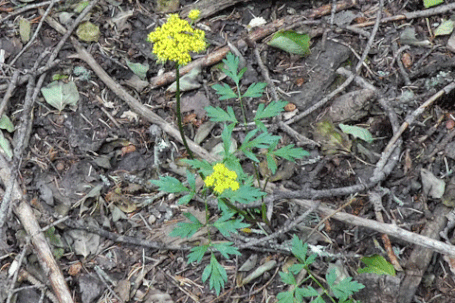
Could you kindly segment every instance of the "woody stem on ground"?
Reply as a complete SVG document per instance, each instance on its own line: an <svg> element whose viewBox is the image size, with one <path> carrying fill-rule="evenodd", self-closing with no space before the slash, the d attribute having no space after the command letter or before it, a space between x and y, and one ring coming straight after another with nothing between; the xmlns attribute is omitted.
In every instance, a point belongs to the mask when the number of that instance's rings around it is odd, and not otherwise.
<svg viewBox="0 0 455 303"><path fill-rule="evenodd" d="M176 106L178 122L178 125L182 141L188 154L190 158L190 159L194 159L194 155L189 147L185 137L183 127L181 110L180 93L180 80L179 69L179 65L177 62L176 65Z"/></svg>

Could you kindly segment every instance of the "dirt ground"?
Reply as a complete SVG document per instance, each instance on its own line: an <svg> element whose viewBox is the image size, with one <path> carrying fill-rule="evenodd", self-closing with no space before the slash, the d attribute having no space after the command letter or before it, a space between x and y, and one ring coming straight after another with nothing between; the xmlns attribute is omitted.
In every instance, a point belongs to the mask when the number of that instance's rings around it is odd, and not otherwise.
<svg viewBox="0 0 455 303"><path fill-rule="evenodd" d="M277 302L278 293L289 290L278 274L294 262L288 245L295 234L319 255L310 270L324 285L327 268L334 265L366 287L353 297L360 302L455 302L455 247L453 243L455 179L452 166L455 162L455 94L453 14L455 5L448 0L437 6L426 8L423 0L391 1L351 0L291 1L271 0L173 1L106 0L92 1L30 1L4 0L0 2L0 205L0 302ZM205 217L205 205L196 199L185 205L178 205L179 195L162 192L150 182L166 175L185 180L186 167L181 160L189 158L178 133L175 95L171 87L175 79L175 64L157 62L146 35L165 22L169 12L185 17L191 9L200 9L201 15L195 26L205 31L207 51L193 55L192 61L180 71L190 76L182 93L182 111L185 132L195 156L213 162L220 148L222 125L209 122L204 107L233 107L238 118L242 115L237 99L220 100L212 86L220 82L235 87L221 72L222 60L232 51L247 69L239 86L242 91L254 82L268 82L264 96L245 99L246 118L251 122L259 105L280 99L289 103L278 119L263 120L270 133L281 136L280 145L294 144L308 151L310 155L294 162L278 160L278 171L272 176L264 167L265 157L256 165L246 158L241 161L244 171L268 179L267 198L251 205L239 205L257 218L250 228L228 238L205 228L187 240L168 236L187 212L199 218ZM219 258L229 277L219 296L201 278L210 258L207 254L200 263L187 263L189 249L206 241L210 232L217 241L232 241L242 254L232 259ZM307 33L312 40L307 55L293 54L269 45L275 32ZM381 255L396 269L396 275L358 274L362 257ZM246 127L236 127L232 138L239 146L245 138ZM244 278L265 264L274 264L246 283ZM269 220L261 220L260 209L265 206ZM87 37L80 24L93 25ZM210 207L211 216L219 215L218 207ZM313 210L302 220L298 220L307 209Z"/></svg>

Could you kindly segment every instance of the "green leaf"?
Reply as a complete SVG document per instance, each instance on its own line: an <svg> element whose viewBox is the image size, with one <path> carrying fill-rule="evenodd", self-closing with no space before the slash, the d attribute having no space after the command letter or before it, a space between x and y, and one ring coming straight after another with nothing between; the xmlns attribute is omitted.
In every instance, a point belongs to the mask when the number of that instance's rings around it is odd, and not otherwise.
<svg viewBox="0 0 455 303"><path fill-rule="evenodd" d="M270 118L276 116L284 110L284 107L289 103L284 101L278 100L280 101L273 101L266 107L261 102L258 107L256 114L254 118L255 121L261 119Z"/></svg>
<svg viewBox="0 0 455 303"><path fill-rule="evenodd" d="M65 107L66 105L75 106L79 99L79 94L76 86L73 81L67 82L69 83L64 83L60 81L54 81L49 84L45 87L41 89L41 92L45 98L46 102L61 112Z"/></svg>
<svg viewBox="0 0 455 303"><path fill-rule="evenodd" d="M439 4L444 3L444 0L425 0L423 1L425 8L428 8L439 5Z"/></svg>
<svg viewBox="0 0 455 303"><path fill-rule="evenodd" d="M279 274L283 283L285 283L289 285L297 285L294 275L291 273L279 272Z"/></svg>
<svg viewBox="0 0 455 303"><path fill-rule="evenodd" d="M222 84L224 85L216 84L211 87L216 91L216 94L220 95L219 100L224 100L233 98L237 98L238 96L230 87L228 84L224 83Z"/></svg>
<svg viewBox="0 0 455 303"><path fill-rule="evenodd" d="M237 86L238 86L243 75L247 68L243 68L240 72L241 73L237 73L239 65L239 58L230 52L230 53L227 54L226 59L223 59L223 61L227 67L227 69L222 69L225 74L235 82Z"/></svg>
<svg viewBox="0 0 455 303"><path fill-rule="evenodd" d="M448 35L452 33L454 29L454 21L449 19L442 22L435 31L434 34L434 36L439 36Z"/></svg>
<svg viewBox="0 0 455 303"><path fill-rule="evenodd" d="M147 63L143 64L139 63L135 63L131 62L127 59L125 59L127 65L131 70L135 74L142 80L145 80L146 78L146 74L149 69L149 64Z"/></svg>
<svg viewBox="0 0 455 303"><path fill-rule="evenodd" d="M373 141L373 137L370 132L366 129L356 126L352 126L343 124L339 124L340 129L346 134L349 134L364 141L368 143L372 143Z"/></svg>
<svg viewBox="0 0 455 303"><path fill-rule="evenodd" d="M307 256L308 248L308 244L303 242L300 238L295 235L294 234L292 241L292 250L291 250L294 256L298 258L301 263L305 266L307 266L313 263L317 256L316 254L311 254L308 258Z"/></svg>
<svg viewBox="0 0 455 303"><path fill-rule="evenodd" d="M305 264L300 264L300 263L298 264L293 264L293 265L289 267L289 271L293 273L295 275L299 274L302 270L303 269L305 268Z"/></svg>
<svg viewBox="0 0 455 303"><path fill-rule="evenodd" d="M185 205L189 203L193 197L194 197L195 193L191 193L183 196L178 200L178 204L181 205Z"/></svg>
<svg viewBox="0 0 455 303"><path fill-rule="evenodd" d="M188 183L193 193L194 192L196 191L196 179L193 173L192 173L188 170L186 171L187 179Z"/></svg>
<svg viewBox="0 0 455 303"><path fill-rule="evenodd" d="M302 240L296 235L294 233L292 241L292 250L291 250L293 255L302 261L305 261L308 248L308 247L307 243L304 244Z"/></svg>
<svg viewBox="0 0 455 303"><path fill-rule="evenodd" d="M231 212L232 213L226 213L216 221L216 222L212 225L217 228L223 236L228 237L231 235L228 233L233 233L237 234L238 233L238 229L249 227L251 225L244 223L242 223L241 220L230 220L230 218L235 214Z"/></svg>
<svg viewBox="0 0 455 303"><path fill-rule="evenodd" d="M210 277L209 283L210 287L210 289L215 289L217 295L219 295L221 288L224 288L224 285L227 280L227 274L225 269L219 263L215 257L213 253L211 257L210 263L204 270L202 276L202 281L204 282Z"/></svg>
<svg viewBox="0 0 455 303"><path fill-rule="evenodd" d="M294 303L294 291L288 291L284 292L281 292L277 295L278 303ZM281 272L280 273L281 275Z"/></svg>
<svg viewBox="0 0 455 303"><path fill-rule="evenodd" d="M294 144L290 144L290 145L285 146L275 151L271 152L274 155L293 162L296 160L294 159L299 159L310 155L308 151L304 150L300 147L294 148Z"/></svg>
<svg viewBox="0 0 455 303"><path fill-rule="evenodd" d="M16 129L15 128L13 124L9 118L9 117L4 114L3 114L1 118L0 119L0 129L4 129L11 133L12 132Z"/></svg>
<svg viewBox="0 0 455 303"><path fill-rule="evenodd" d="M192 248L190 253L188 255L188 264L194 262L200 263L203 257L208 250L209 249L209 245L201 245Z"/></svg>
<svg viewBox="0 0 455 303"><path fill-rule="evenodd" d="M190 223L186 222L182 222L178 224L177 225L171 232L169 235L173 237L189 238L197 232L200 228L204 226L195 216L190 213L184 213L184 215L192 222Z"/></svg>
<svg viewBox="0 0 455 303"><path fill-rule="evenodd" d="M212 166L208 161L204 160L199 160L195 159L193 160L185 159L181 161L191 166L192 168L196 169L201 173L206 176L211 174L213 172L213 168Z"/></svg>
<svg viewBox="0 0 455 303"><path fill-rule="evenodd" d="M312 286L307 286L309 287L297 288L296 291L296 297L298 298L302 298L315 297L319 296L319 295L318 291L313 288Z"/></svg>
<svg viewBox="0 0 455 303"><path fill-rule="evenodd" d="M240 185L239 189L235 191L233 191L229 189L223 192L220 196L220 198L227 198L231 199L232 202L238 202L243 204L247 204L258 200L262 197L266 195L266 193L255 187L248 186L244 185Z"/></svg>
<svg viewBox="0 0 455 303"><path fill-rule="evenodd" d="M186 187L177 179L173 177L169 176L160 176L160 180L151 180L150 182L155 185L158 186L160 191L169 192L167 193L172 193L189 192L190 190Z"/></svg>
<svg viewBox="0 0 455 303"><path fill-rule="evenodd" d="M237 247L233 246L232 247L233 243L231 242L223 242L221 243L216 243L212 244L212 247L217 250L227 259L231 258L228 256L230 255L241 255L241 253L239 252Z"/></svg>
<svg viewBox="0 0 455 303"><path fill-rule="evenodd" d="M330 288L331 287L333 286L337 278L336 271L334 267L331 271L326 274L326 278L327 284L328 284Z"/></svg>
<svg viewBox="0 0 455 303"><path fill-rule="evenodd" d="M259 82L257 83L253 83L249 86L247 90L242 96L243 97L259 98L260 97L263 95L264 89L267 85L267 83Z"/></svg>
<svg viewBox="0 0 455 303"><path fill-rule="evenodd" d="M309 35L305 34L299 34L294 31L280 31L275 33L268 45L272 46L293 54L297 54L302 56L310 54L310 39Z"/></svg>
<svg viewBox="0 0 455 303"><path fill-rule="evenodd" d="M278 136L274 136L267 133L262 133L252 140L249 140L257 134L258 129L254 130L249 132L245 137L244 141L240 147L239 149L243 152L244 152L247 157L251 158L251 152L247 153L250 149L255 148L267 148L272 144L279 140L282 137ZM259 162L255 156L252 157L256 159L253 161Z"/></svg>
<svg viewBox="0 0 455 303"><path fill-rule="evenodd" d="M232 132L235 126L235 123L231 123L230 125L224 125L224 127L221 136L223 143L224 154L224 158L228 157L229 155L235 151L235 144L232 149L231 151L231 147L232 141L231 143Z"/></svg>
<svg viewBox="0 0 455 303"><path fill-rule="evenodd" d="M395 276L396 272L392 264L388 262L385 258L380 255L375 255L368 257L364 257L360 260L368 267L358 269L358 273L374 273L380 275L388 275Z"/></svg>
<svg viewBox="0 0 455 303"><path fill-rule="evenodd" d="M227 112L222 109L218 107L215 107L209 106L204 108L204 109L207 113L207 115L211 121L216 122L229 122L238 123L238 121L236 118L233 110L231 106L227 107Z"/></svg>
<svg viewBox="0 0 455 303"><path fill-rule="evenodd" d="M334 285L329 285L332 292L335 297L341 300L346 300L352 295L365 287L364 285L356 281L353 281L351 277L347 277L340 281L338 284Z"/></svg>
<svg viewBox="0 0 455 303"><path fill-rule="evenodd" d="M311 303L326 303L326 302L322 297L320 294L317 298L310 302ZM341 303L343 302L338 302Z"/></svg>
<svg viewBox="0 0 455 303"><path fill-rule="evenodd" d="M267 153L266 156L268 167L272 173L272 174L276 174L275 173L277 169L277 163L275 158L269 153Z"/></svg>

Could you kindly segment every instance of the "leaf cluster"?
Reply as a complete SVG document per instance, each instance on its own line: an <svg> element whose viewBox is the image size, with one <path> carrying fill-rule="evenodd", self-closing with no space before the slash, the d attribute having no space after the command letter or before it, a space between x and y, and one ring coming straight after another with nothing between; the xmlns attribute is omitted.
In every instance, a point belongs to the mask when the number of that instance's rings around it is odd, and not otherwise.
<svg viewBox="0 0 455 303"><path fill-rule="evenodd" d="M329 291L326 289L321 293L319 292L310 285L301 287L302 284L310 279L317 282L318 286L322 286L311 273L309 267L315 260L318 255L314 254L307 256L308 248L307 242L304 244L295 234L292 240L292 254L298 259L299 263L292 265L287 273L283 272L279 273L283 282L289 285L292 285L291 290L279 293L277 296L279 303L285 303L304 302L304 298L314 298L310 303L326 303L322 295L326 295L331 298L332 302L336 302L333 298L337 298L339 303L356 302L349 298L356 292L365 287L356 281L353 281L351 277L344 278L344 279L336 283L337 277L335 269L332 270L326 274L326 279ZM302 270L306 270L308 274L307 278L300 282L297 282L295 276L299 274Z"/></svg>

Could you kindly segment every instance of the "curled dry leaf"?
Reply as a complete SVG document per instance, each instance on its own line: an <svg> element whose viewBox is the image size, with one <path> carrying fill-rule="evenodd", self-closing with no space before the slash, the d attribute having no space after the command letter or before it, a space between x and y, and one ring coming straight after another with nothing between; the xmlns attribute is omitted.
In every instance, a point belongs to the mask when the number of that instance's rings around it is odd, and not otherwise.
<svg viewBox="0 0 455 303"><path fill-rule="evenodd" d="M133 145L132 144L122 147L121 151L121 155L123 156L132 152L136 151L136 147Z"/></svg>
<svg viewBox="0 0 455 303"><path fill-rule="evenodd" d="M405 68L409 69L412 65L412 58L410 54L406 52L405 54L404 52L401 59L403 64Z"/></svg>

